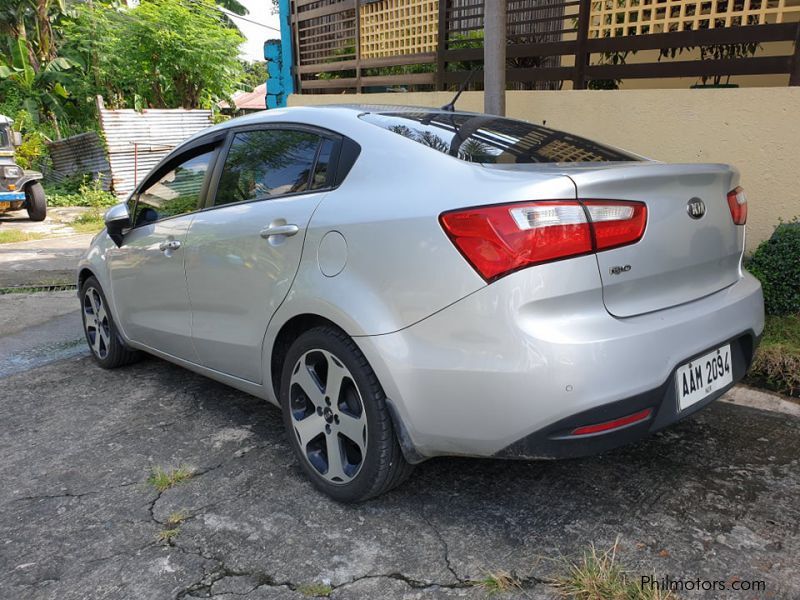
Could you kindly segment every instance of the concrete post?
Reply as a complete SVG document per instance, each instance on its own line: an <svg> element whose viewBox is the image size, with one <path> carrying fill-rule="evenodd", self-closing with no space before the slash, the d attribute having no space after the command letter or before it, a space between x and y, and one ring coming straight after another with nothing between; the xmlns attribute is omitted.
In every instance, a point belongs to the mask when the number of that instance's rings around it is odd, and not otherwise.
<svg viewBox="0 0 800 600"><path fill-rule="evenodd" d="M505 116L506 64L506 16L507 4L506 0L486 0L484 12L484 113Z"/></svg>

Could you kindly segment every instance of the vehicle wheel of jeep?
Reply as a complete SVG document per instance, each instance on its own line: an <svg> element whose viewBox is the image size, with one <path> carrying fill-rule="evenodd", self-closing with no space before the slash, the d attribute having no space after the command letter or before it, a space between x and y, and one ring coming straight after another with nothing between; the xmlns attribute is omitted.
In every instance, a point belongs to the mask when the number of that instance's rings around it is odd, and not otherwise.
<svg viewBox="0 0 800 600"><path fill-rule="evenodd" d="M27 204L27 211L31 221L43 221L46 217L47 208L46 203L46 198L43 186L38 182L34 182L25 186L25 192Z"/></svg>
<svg viewBox="0 0 800 600"><path fill-rule="evenodd" d="M89 277L81 287L80 295L85 336L93 357L99 366L105 369L112 369L134 362L140 357L140 353L127 347L122 341L117 331L107 302L101 287L95 277Z"/></svg>
<svg viewBox="0 0 800 600"><path fill-rule="evenodd" d="M281 378L280 398L284 421L290 442L303 469L316 487L339 502L360 502L379 495L395 487L407 479L414 468L404 458L396 436L382 387L367 361L351 338L334 327L322 326L310 330L298 337L287 351Z"/></svg>

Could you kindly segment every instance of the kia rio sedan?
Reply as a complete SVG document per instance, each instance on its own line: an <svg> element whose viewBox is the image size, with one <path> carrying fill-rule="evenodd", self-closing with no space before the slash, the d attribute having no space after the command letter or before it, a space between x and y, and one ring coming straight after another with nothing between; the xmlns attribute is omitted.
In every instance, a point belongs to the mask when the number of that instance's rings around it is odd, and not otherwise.
<svg viewBox="0 0 800 600"><path fill-rule="evenodd" d="M99 366L110 369L133 361L143 350L280 406L292 449L314 486L340 501L358 501L379 495L406 480L414 464L438 455L533 459L584 456L633 441L698 411L721 395L745 375L763 328L763 299L758 281L742 270L747 204L736 169L723 164L664 164L535 124L488 115L405 107L342 106L273 110L233 120L203 131L174 150L143 180L126 203L113 207L79 267L78 282L86 339Z"/></svg>

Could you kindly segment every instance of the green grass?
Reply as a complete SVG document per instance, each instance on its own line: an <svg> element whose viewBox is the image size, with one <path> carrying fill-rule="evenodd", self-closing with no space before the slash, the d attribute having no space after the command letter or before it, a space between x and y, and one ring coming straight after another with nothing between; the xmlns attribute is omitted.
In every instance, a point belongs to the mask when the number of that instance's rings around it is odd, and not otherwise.
<svg viewBox="0 0 800 600"><path fill-rule="evenodd" d="M152 470L146 482L153 487L159 492L163 492L170 488L191 478L194 474L194 470L184 467L180 467L176 469L165 470L161 467L155 467Z"/></svg>
<svg viewBox="0 0 800 600"><path fill-rule="evenodd" d="M4 231L0 231L0 244L21 242L40 239L46 236L45 234L36 232L27 232L16 230L8 230Z"/></svg>
<svg viewBox="0 0 800 600"><path fill-rule="evenodd" d="M105 224L103 216L93 211L80 216L68 225L78 233L94 233L98 232L104 228Z"/></svg>
<svg viewBox="0 0 800 600"><path fill-rule="evenodd" d="M297 587L297 591L303 595L309 597L329 597L333 590L331 586L324 584L313 583L311 584L305 584Z"/></svg>
<svg viewBox="0 0 800 600"><path fill-rule="evenodd" d="M178 536L180 530L176 527L171 529L165 529L160 531L156 534L156 538L158 542L165 544L172 544L173 540Z"/></svg>
<svg viewBox="0 0 800 600"><path fill-rule="evenodd" d="M765 345L782 345L793 351L800 352L800 315L788 315L784 316L768 316L766 319L764 335L762 342Z"/></svg>
<svg viewBox="0 0 800 600"><path fill-rule="evenodd" d="M800 398L800 315L791 315L781 316L769 315L766 320L764 334L761 345L757 351L747 378L747 382L780 393Z"/></svg>
<svg viewBox="0 0 800 600"><path fill-rule="evenodd" d="M518 591L522 589L522 584L514 575L506 571L500 571L487 573L485 577L471 582L475 586L483 588L489 596L514 590Z"/></svg>
<svg viewBox="0 0 800 600"><path fill-rule="evenodd" d="M187 512L183 510L179 510L181 511L176 511L170 514L165 522L165 526L169 529L175 528L184 522L189 516Z"/></svg>
<svg viewBox="0 0 800 600"><path fill-rule="evenodd" d="M565 560L564 573L556 582L556 588L562 598L573 600L677 600L670 591L663 592L655 588L639 586L639 578L631 575L622 568L617 559L617 544L602 552L592 545L583 554L581 559L574 562Z"/></svg>

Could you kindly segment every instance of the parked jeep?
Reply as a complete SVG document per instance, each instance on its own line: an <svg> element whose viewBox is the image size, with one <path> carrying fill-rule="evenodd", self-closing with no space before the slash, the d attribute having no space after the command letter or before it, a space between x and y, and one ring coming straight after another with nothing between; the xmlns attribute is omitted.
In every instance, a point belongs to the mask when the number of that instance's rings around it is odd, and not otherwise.
<svg viewBox="0 0 800 600"><path fill-rule="evenodd" d="M40 182L43 176L40 172L23 169L16 164L14 158L14 147L21 144L21 134L12 130L12 121L7 117L0 115L0 211L26 209L31 221L43 221L46 216L46 201L44 189Z"/></svg>

